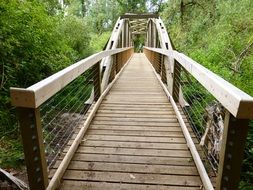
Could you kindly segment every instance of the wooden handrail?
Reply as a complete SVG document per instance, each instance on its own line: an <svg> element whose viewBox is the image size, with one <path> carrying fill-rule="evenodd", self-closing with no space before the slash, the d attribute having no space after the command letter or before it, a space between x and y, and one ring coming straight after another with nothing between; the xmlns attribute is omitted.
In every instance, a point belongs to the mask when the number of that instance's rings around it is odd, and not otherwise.
<svg viewBox="0 0 253 190"><path fill-rule="evenodd" d="M115 60L112 64L118 67L115 73L109 73L109 75L114 75L112 79L120 72L127 61L131 56L133 52L133 48L119 48L121 49L108 50L95 54L72 65L39 82L26 89L20 88L11 88L11 100L13 105L17 107L17 112L19 120L19 124L23 143L29 183L30 190L45 190L49 185L47 166L45 152L44 142L42 129L43 127L41 123L42 119L40 115L40 106L46 101L66 86L72 81L89 69L91 69L93 84L93 93L90 98L93 100L90 103L94 101L99 105L100 99L106 95L101 94L101 83L100 60L104 58L112 55L115 57L124 55L125 59L120 60ZM81 131L85 131L88 125L91 121L92 117L88 117L85 123L86 127L84 130L82 127ZM64 158L65 162L63 163L69 163L70 157L68 158ZM78 146L78 142L73 145L75 150ZM52 185L52 181L51 179L50 185ZM61 172L62 175L65 172Z"/></svg>
<svg viewBox="0 0 253 190"><path fill-rule="evenodd" d="M75 79L102 59L109 56L131 49L131 47L127 48L122 48L111 50L104 51L97 53L82 60L64 69L45 79L25 89L23 88L10 88L11 99L12 105L18 107L37 108L47 100Z"/></svg>
<svg viewBox="0 0 253 190"><path fill-rule="evenodd" d="M146 49L155 52L159 53L166 56L172 57L185 69L205 88L229 111L235 118L244 119L253 119L253 98L244 92L222 78L198 63L182 53L175 51L166 50L158 48L154 48L144 47Z"/></svg>
<svg viewBox="0 0 253 190"><path fill-rule="evenodd" d="M218 175L216 179L216 190L226 189L237 190L240 179L241 166L243 159L243 153L246 142L249 125L248 126L249 119L253 119L253 98L228 82L204 67L185 55L176 51L156 48L145 47L144 52L152 64L154 68L160 65L168 65L172 63L163 61L158 61L154 58L158 55L171 58L176 61L171 71L173 77L171 78L172 82L168 83L166 87L162 84L165 89L172 89L170 93L172 98L171 103L176 102L180 103L180 97L183 99L181 86L175 83L180 79L180 73L182 68L186 70L190 74L222 104L226 108L225 110L224 125L222 129L222 140L221 149L219 154ZM201 161L194 156L195 153L193 145L188 144L196 164L197 165L201 166ZM211 189L207 185L206 177L202 176L203 172L199 170L202 181L206 189ZM155 71L162 77L162 72L158 70ZM183 123L179 123L184 131ZM179 117L179 121L183 122ZM186 133L185 138L188 138Z"/></svg>

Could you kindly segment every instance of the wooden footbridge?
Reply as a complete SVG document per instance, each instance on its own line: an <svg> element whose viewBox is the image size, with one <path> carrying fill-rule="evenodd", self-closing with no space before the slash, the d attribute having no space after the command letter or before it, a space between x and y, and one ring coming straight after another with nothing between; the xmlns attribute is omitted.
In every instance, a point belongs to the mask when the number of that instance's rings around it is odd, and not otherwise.
<svg viewBox="0 0 253 190"><path fill-rule="evenodd" d="M106 190L121 189L151 189L182 189L233 190L237 189L240 178L240 171L248 128L248 120L253 118L253 98L243 92L185 55L175 50L172 45L162 20L156 14L125 14L118 19L105 50L80 61L26 89L16 88L11 88L12 103L17 109L23 142L30 189L34 190L69 189L102 189ZM146 43L143 52L134 53L133 45L135 38L141 35L146 35ZM219 111L215 110L210 114L210 106L213 102L220 107Z"/></svg>

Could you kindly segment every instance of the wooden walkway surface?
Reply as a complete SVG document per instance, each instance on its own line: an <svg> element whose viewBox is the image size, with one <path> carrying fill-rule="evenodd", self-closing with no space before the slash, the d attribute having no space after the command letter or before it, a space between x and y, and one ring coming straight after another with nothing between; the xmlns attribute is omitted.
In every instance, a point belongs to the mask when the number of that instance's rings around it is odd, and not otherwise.
<svg viewBox="0 0 253 190"><path fill-rule="evenodd" d="M118 80L114 85L100 106L82 142L74 156L63 177L60 189L64 190L89 189L96 190L100 189L107 190L121 189L142 190L146 189L153 190L163 190L174 189L178 190L199 189L202 185L200 178L187 145L173 109L153 72L152 68L144 54L134 54L134 55ZM67 151L68 147L64 150Z"/></svg>

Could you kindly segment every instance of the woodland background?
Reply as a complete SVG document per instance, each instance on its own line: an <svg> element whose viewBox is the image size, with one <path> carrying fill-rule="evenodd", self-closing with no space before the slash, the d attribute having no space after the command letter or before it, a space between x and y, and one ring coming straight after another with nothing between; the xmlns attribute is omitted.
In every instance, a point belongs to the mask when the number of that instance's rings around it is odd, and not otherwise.
<svg viewBox="0 0 253 190"><path fill-rule="evenodd" d="M166 0L127 0L11 0L1 0L0 5L0 168L18 168L24 165L24 159L21 141L15 115L15 109L10 105L9 90L10 86L21 87L27 87L79 60L103 49L110 36L111 31L118 17L127 12L139 13L144 12L156 12L162 17L171 38L177 50L183 52L244 91L253 96L253 0ZM245 157L242 169L242 177L239 189L253 189L253 126L252 121L245 151Z"/></svg>

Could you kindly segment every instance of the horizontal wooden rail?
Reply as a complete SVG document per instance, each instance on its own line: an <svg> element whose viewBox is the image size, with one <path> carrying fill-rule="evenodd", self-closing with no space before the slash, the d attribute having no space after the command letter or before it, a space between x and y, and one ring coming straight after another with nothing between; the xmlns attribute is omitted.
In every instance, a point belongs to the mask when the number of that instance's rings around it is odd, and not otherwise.
<svg viewBox="0 0 253 190"><path fill-rule="evenodd" d="M102 93L98 100L95 104L91 111L82 127L75 138L69 149L63 159L60 165L57 169L46 190L53 190L57 188L60 184L60 181L70 162L83 138L91 122L95 115L95 114L99 107L102 101L114 84L116 82L126 66L127 61L126 59L123 66L122 64L122 68L118 74L117 72L117 74L111 83L107 86L106 90Z"/></svg>
<svg viewBox="0 0 253 190"><path fill-rule="evenodd" d="M162 77L162 72L158 69L163 65L172 63L168 62L165 62L156 58L162 56L172 58L174 60L174 65L172 71L172 83L169 83L167 87L163 83L164 90L171 89L172 105L176 102L180 104L180 97L183 98L182 89L180 83L180 75L182 68L191 75L212 95L226 108L224 120L224 125L221 129L222 133L222 138L221 149L219 153L218 166L218 172L215 189L217 190L226 189L234 190L238 189L240 178L241 165L243 160L243 154L249 126L248 121L253 118L253 98L220 77L180 52L156 48L151 48L145 47L144 52L158 74ZM187 131L185 137L187 139L187 143L189 147L200 174L205 189L211 189L207 183L208 181L206 175L203 176L203 165L198 158L199 157L194 150L193 144L188 142ZM184 132L184 124L179 115L179 120ZM177 114L177 109L174 110ZM204 128L206 124L203 123Z"/></svg>
<svg viewBox="0 0 253 190"><path fill-rule="evenodd" d="M37 108L47 100L75 79L102 59L109 56L131 49L131 47L127 48L122 48L111 50L103 51L88 57L64 69L45 79L25 89L23 88L10 88L11 99L12 105L18 107Z"/></svg>
<svg viewBox="0 0 253 190"><path fill-rule="evenodd" d="M125 57L120 60L114 59L113 66L117 65L117 70L109 74L113 75L112 81L117 73L121 72L122 68L130 58L133 52L133 48L129 47L130 48L123 48L105 51L95 54L72 65L37 83L26 89L21 88L11 88L11 100L13 105L17 107L17 111L19 118L20 129L22 137L26 163L30 190L45 190L46 188L50 188L52 184L56 184L58 181L58 177L55 182L55 176L49 183L46 158L44 145L46 142L46 136L44 139L43 130L48 130L49 129L42 125L43 117L39 116L42 109L40 109L42 104L78 77L84 73L89 73L90 77L86 81L92 80L93 84L92 95L90 95L90 104L96 101L95 107L98 107L101 98L105 96L103 92L101 95L101 80L100 63L101 59L109 56L118 57ZM89 125L93 116L90 116L86 119L85 124L80 131L83 131L82 136ZM78 143L74 143L71 147L77 148L80 141L79 139ZM70 158L63 157L66 161L62 164L69 162ZM88 89L91 84L83 86ZM65 172L61 169L60 176ZM58 127L54 132L58 133ZM66 166L62 166L63 170ZM56 116L59 116L60 111ZM48 113L53 114L50 111ZM86 99L83 100L85 103ZM50 184L50 187L47 186Z"/></svg>
<svg viewBox="0 0 253 190"><path fill-rule="evenodd" d="M214 73L182 53L175 51L166 50L158 48L154 48L144 47L146 49L151 51L156 52L169 57L172 57L185 69L217 99L235 118L244 119L253 119L253 98L233 85Z"/></svg>

